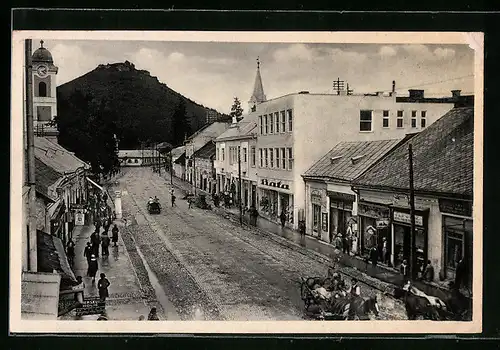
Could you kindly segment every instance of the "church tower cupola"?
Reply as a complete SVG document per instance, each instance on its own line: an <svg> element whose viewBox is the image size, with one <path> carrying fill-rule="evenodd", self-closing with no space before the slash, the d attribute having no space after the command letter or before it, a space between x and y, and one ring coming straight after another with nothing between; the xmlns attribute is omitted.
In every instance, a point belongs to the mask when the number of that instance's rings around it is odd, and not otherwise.
<svg viewBox="0 0 500 350"><path fill-rule="evenodd" d="M255 111L256 105L266 101L266 95L265 97L260 70L260 61L258 57L257 60L257 69L255 81L252 95L249 101L249 110L251 111Z"/></svg>

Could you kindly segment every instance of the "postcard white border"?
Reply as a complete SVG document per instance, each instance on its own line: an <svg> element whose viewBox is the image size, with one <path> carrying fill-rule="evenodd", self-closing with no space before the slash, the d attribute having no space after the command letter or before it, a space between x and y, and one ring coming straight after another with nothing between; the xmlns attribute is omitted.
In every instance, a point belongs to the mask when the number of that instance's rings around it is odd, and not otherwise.
<svg viewBox="0 0 500 350"><path fill-rule="evenodd" d="M319 333L331 335L369 333L381 334L396 333L434 334L445 333L479 333L482 329L482 273L483 259L482 214L483 210L482 193L483 165L483 95L484 39L483 33L441 32L226 32L180 31L14 31L12 38L12 57L11 164L11 174L10 279L10 333L159 333L187 334L204 333L239 333L304 334ZM475 51L474 173L473 276L473 320L469 322L400 321L231 321L167 321L151 322L129 321L109 321L105 322L89 321L41 321L21 320L21 261L22 203L22 147L23 81L24 38L52 40L105 40L182 41L255 42L273 42L286 43L305 42L310 43L419 44L469 44Z"/></svg>

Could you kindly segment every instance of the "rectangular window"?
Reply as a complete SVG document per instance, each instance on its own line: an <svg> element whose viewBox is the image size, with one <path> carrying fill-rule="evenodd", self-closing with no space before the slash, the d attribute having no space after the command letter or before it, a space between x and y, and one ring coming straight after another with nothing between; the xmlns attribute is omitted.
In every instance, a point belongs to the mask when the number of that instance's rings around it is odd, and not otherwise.
<svg viewBox="0 0 500 350"><path fill-rule="evenodd" d="M293 131L293 116L292 111L290 108L288 111L287 109L288 121L288 130L289 132Z"/></svg>
<svg viewBox="0 0 500 350"><path fill-rule="evenodd" d="M425 128L426 126L426 111L422 111L421 114L421 128Z"/></svg>
<svg viewBox="0 0 500 350"><path fill-rule="evenodd" d="M270 161L270 168L274 168L274 152L272 148L269 149Z"/></svg>
<svg viewBox="0 0 500 350"><path fill-rule="evenodd" d="M314 204L312 205L313 211L313 231L318 232L320 225L321 211L321 207L318 205Z"/></svg>
<svg viewBox="0 0 500 350"><path fill-rule="evenodd" d="M273 113L269 114L269 130L270 134L273 134L274 132L274 123L273 114L271 114Z"/></svg>
<svg viewBox="0 0 500 350"><path fill-rule="evenodd" d="M243 148L243 162L246 163L247 163L247 148L245 148L247 147Z"/></svg>
<svg viewBox="0 0 500 350"><path fill-rule="evenodd" d="M219 160L219 148L217 148L216 151L216 160Z"/></svg>
<svg viewBox="0 0 500 350"><path fill-rule="evenodd" d="M417 126L417 119L412 117L411 120L411 126L412 128L416 128Z"/></svg>
<svg viewBox="0 0 500 350"><path fill-rule="evenodd" d="M263 165L263 149L261 148L259 148L259 160L260 166L262 169Z"/></svg>
<svg viewBox="0 0 500 350"><path fill-rule="evenodd" d="M403 128L404 124L404 117L402 109L397 112L397 128Z"/></svg>
<svg viewBox="0 0 500 350"><path fill-rule="evenodd" d="M360 113L360 131L372 131L372 111L370 110L361 110Z"/></svg>
<svg viewBox="0 0 500 350"><path fill-rule="evenodd" d="M389 126L389 112L388 110L384 110L383 113L383 128L388 128Z"/></svg>
<svg viewBox="0 0 500 350"><path fill-rule="evenodd" d="M285 148L281 148L281 153L282 169L286 170L286 152Z"/></svg>
<svg viewBox="0 0 500 350"><path fill-rule="evenodd" d="M268 149L266 148L264 149L265 157L265 166L267 169L268 165Z"/></svg>
<svg viewBox="0 0 500 350"><path fill-rule="evenodd" d="M288 170L293 170L293 152L292 148L287 148L288 164Z"/></svg>
<svg viewBox="0 0 500 350"><path fill-rule="evenodd" d="M262 116L260 116L258 117L259 121L260 133L262 136L263 132L263 123Z"/></svg>
<svg viewBox="0 0 500 350"><path fill-rule="evenodd" d="M287 132L286 131L286 118L285 111L281 111L280 113L281 123L281 133Z"/></svg>
<svg viewBox="0 0 500 350"><path fill-rule="evenodd" d="M265 132L264 134L268 134L268 116L266 115L264 115Z"/></svg>
<svg viewBox="0 0 500 350"><path fill-rule="evenodd" d="M274 113L275 125L275 130L276 128L275 132L278 133L280 132L280 126L279 113L277 112Z"/></svg>
<svg viewBox="0 0 500 350"><path fill-rule="evenodd" d="M256 166L256 149L253 145L251 148L251 155L250 153L251 161L251 166L254 167Z"/></svg>
<svg viewBox="0 0 500 350"><path fill-rule="evenodd" d="M224 148L221 148L222 156L222 161L226 160L225 159L225 155Z"/></svg>
<svg viewBox="0 0 500 350"><path fill-rule="evenodd" d="M412 114L412 118L416 118L417 116L417 111L414 111L413 109Z"/></svg>
<svg viewBox="0 0 500 350"><path fill-rule="evenodd" d="M280 149L278 148L275 149L276 161L276 167L279 169L281 167L280 162Z"/></svg>

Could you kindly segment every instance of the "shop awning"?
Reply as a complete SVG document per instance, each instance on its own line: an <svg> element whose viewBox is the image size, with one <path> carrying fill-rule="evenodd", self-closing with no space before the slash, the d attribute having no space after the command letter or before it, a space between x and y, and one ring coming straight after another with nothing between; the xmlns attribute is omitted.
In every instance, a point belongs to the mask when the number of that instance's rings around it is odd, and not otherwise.
<svg viewBox="0 0 500 350"><path fill-rule="evenodd" d="M24 320L56 320L58 316L59 293L61 277L58 273L42 273L22 272L21 293L21 318Z"/></svg>
<svg viewBox="0 0 500 350"><path fill-rule="evenodd" d="M68 289L77 284L76 278L68 262L63 243L58 237L51 235L37 229L37 245L38 251L37 255L38 269L39 272L50 272L57 271L61 277L61 284L60 289Z"/></svg>
<svg viewBox="0 0 500 350"><path fill-rule="evenodd" d="M88 181L93 185L95 186L102 191L103 191L103 187L99 185L88 177L86 177L87 181Z"/></svg>

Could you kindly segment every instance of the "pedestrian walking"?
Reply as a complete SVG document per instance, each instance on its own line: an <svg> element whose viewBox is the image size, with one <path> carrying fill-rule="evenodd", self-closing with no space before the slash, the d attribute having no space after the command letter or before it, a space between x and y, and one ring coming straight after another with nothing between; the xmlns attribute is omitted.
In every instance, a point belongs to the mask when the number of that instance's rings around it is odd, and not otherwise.
<svg viewBox="0 0 500 350"><path fill-rule="evenodd" d="M188 199L188 209L191 209L192 203L193 200L191 196L189 196Z"/></svg>
<svg viewBox="0 0 500 350"><path fill-rule="evenodd" d="M92 245L92 250L93 254L97 257L99 256L99 249L100 239L99 235L94 232L90 237Z"/></svg>
<svg viewBox="0 0 500 350"><path fill-rule="evenodd" d="M385 265L386 264L388 260L388 256L387 241L386 237L383 237L382 246L382 261Z"/></svg>
<svg viewBox="0 0 500 350"><path fill-rule="evenodd" d="M342 234L342 250L344 254L348 254L349 252L349 243L348 239L347 234Z"/></svg>
<svg viewBox="0 0 500 350"><path fill-rule="evenodd" d="M148 316L148 321L155 320L155 321L159 320L159 318L157 314L157 310L156 307L152 307Z"/></svg>
<svg viewBox="0 0 500 350"><path fill-rule="evenodd" d="M409 271L406 259L403 259L402 263L400 266L400 271L402 275L403 279L403 280L402 284L404 285L408 279L409 275Z"/></svg>
<svg viewBox="0 0 500 350"><path fill-rule="evenodd" d="M371 261L373 266L375 267L377 265L378 259L378 251L377 247L373 246L370 251L370 261Z"/></svg>
<svg viewBox="0 0 500 350"><path fill-rule="evenodd" d="M462 285L466 285L466 266L463 258L461 258L457 263L456 268L454 285L459 291L462 286Z"/></svg>
<svg viewBox="0 0 500 350"><path fill-rule="evenodd" d="M75 249L75 244L71 237L69 239L66 246L66 252L69 264L72 266L74 265Z"/></svg>
<svg viewBox="0 0 500 350"><path fill-rule="evenodd" d="M422 273L422 278L424 281L428 281L430 282L434 280L434 269L431 263L431 260L427 260L427 264L424 269Z"/></svg>
<svg viewBox="0 0 500 350"><path fill-rule="evenodd" d="M115 224L112 230L112 241L115 247L117 246L118 236L119 230L116 224Z"/></svg>
<svg viewBox="0 0 500 350"><path fill-rule="evenodd" d="M100 278L98 282L98 286L99 296L101 300L101 301L105 301L108 296L109 298L109 294L108 287L110 286L110 282L109 281L104 273L100 273Z"/></svg>
<svg viewBox="0 0 500 350"><path fill-rule="evenodd" d="M95 277L98 270L98 263L95 254L92 254L91 257L89 265L89 276L92 277L92 282L95 282Z"/></svg>
<svg viewBox="0 0 500 350"><path fill-rule="evenodd" d="M86 258L88 267L87 270L87 276L90 276L90 272L89 274L90 269L90 265L91 257L93 253L91 242L87 242L86 246L84 250L84 257Z"/></svg>
<svg viewBox="0 0 500 350"><path fill-rule="evenodd" d="M175 203L176 196L172 193L171 196L171 203L172 207L176 206Z"/></svg>
<svg viewBox="0 0 500 350"><path fill-rule="evenodd" d="M286 214L284 210L283 209L280 215L281 226L282 228L285 227L286 219Z"/></svg>
<svg viewBox="0 0 500 350"><path fill-rule="evenodd" d="M107 234L103 234L101 239L102 253L103 256L109 256L109 251L110 239L108 235Z"/></svg>

